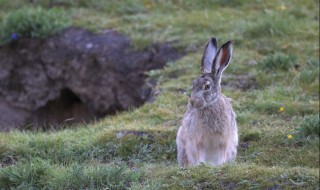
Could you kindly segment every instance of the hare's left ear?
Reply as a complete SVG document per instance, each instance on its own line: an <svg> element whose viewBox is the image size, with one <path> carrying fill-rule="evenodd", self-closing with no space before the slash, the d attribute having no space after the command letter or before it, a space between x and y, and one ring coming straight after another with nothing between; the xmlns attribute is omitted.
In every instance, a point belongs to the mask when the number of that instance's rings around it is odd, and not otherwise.
<svg viewBox="0 0 320 190"><path fill-rule="evenodd" d="M211 74L213 78L214 79L220 83L222 73L228 65L231 59L233 48L233 42L231 41L229 41L227 42L221 46L222 47L218 50L217 54L214 59L213 62L211 70Z"/></svg>
<svg viewBox="0 0 320 190"><path fill-rule="evenodd" d="M208 73L212 72L211 71L212 64L217 52L217 45L216 38L212 37L207 43L205 47L205 51L204 51L201 63L201 73L203 74Z"/></svg>

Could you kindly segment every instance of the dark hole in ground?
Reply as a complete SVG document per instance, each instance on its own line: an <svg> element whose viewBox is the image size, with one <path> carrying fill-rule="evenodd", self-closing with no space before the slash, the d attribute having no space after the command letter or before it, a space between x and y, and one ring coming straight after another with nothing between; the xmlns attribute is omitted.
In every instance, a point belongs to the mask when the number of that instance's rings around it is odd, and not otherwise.
<svg viewBox="0 0 320 190"><path fill-rule="evenodd" d="M14 128L40 128L44 126L56 126L60 128L62 124L71 124L79 122L88 122L112 114L141 106L145 102L152 100L156 83L147 83L147 77L144 73L149 70L162 68L167 62L176 60L183 56L184 52L173 47L172 43L154 44L141 50L133 49L129 38L113 30L107 30L99 34L91 33L83 29L71 28L47 39L23 38L0 48L0 132Z"/></svg>
<svg viewBox="0 0 320 190"><path fill-rule="evenodd" d="M51 127L57 128L62 125L66 125L78 123L86 123L96 118L89 110L86 105L82 102L78 96L73 93L70 89L65 88L61 90L59 98L50 101L43 107L39 108L34 115L34 124L38 126L45 126L50 123Z"/></svg>

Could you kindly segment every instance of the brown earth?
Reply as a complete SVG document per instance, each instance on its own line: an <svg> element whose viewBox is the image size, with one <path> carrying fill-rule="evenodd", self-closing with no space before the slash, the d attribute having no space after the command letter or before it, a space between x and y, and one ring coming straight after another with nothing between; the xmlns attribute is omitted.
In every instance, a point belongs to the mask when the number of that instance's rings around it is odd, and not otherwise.
<svg viewBox="0 0 320 190"><path fill-rule="evenodd" d="M147 77L144 73L148 70L162 68L168 61L175 60L181 57L184 53L172 47L171 43L156 44L139 51L132 48L130 39L115 31L109 30L101 34L93 34L83 29L71 28L55 36L45 39L20 39L0 48L0 132L14 128L41 126L48 124L55 126L61 125L61 123L86 122L100 118L108 114L113 114L117 112L140 106L152 96L152 87L145 82Z"/></svg>

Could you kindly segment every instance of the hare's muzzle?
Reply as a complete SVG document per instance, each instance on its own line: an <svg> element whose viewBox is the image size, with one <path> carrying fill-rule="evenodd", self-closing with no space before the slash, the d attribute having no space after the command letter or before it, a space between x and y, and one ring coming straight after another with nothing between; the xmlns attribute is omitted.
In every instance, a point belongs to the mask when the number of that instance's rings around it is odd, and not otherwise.
<svg viewBox="0 0 320 190"><path fill-rule="evenodd" d="M190 105L194 108L202 108L204 105L204 103L202 99L200 98L190 98L189 103L190 101Z"/></svg>

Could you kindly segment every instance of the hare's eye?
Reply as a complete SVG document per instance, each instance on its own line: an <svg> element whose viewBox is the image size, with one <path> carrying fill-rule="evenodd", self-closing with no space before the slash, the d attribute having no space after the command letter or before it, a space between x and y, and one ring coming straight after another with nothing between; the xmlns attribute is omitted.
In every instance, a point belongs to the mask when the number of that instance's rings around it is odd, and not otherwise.
<svg viewBox="0 0 320 190"><path fill-rule="evenodd" d="M204 90L210 90L210 84L209 86L208 84L204 86Z"/></svg>

